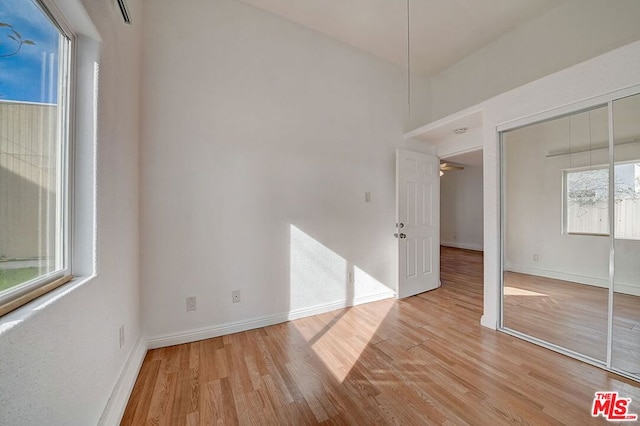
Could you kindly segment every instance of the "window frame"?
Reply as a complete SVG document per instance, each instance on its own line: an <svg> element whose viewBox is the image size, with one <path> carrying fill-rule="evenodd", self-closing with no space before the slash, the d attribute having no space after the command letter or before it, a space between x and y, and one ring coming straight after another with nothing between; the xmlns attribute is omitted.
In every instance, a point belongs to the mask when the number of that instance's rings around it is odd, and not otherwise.
<svg viewBox="0 0 640 426"><path fill-rule="evenodd" d="M598 165L562 169L562 224L562 235L579 236L585 236L610 237L610 229L608 233L585 232L573 232L569 231L569 220L568 216L569 212L568 201L568 177L569 173L575 173L583 171L596 170L609 170L609 165ZM609 210L606 214L610 214ZM607 203L607 210L609 207Z"/></svg>
<svg viewBox="0 0 640 426"><path fill-rule="evenodd" d="M597 165L562 169L562 234L572 236L586 236L609 237L611 236L610 228L608 233L582 232L569 232L568 213L568 174L582 171L595 170L610 170L608 165L597 164ZM635 164L640 164L640 160L628 160L624 161L614 162L613 167L615 180L615 168L620 165ZM615 239L638 241L640 239L637 238L614 236ZM607 204L607 209L610 210L609 203ZM612 212L608 210L608 215L612 214ZM614 209L615 207L615 199L614 201ZM615 209L613 213L615 215ZM607 184L609 183L607 179Z"/></svg>
<svg viewBox="0 0 640 426"><path fill-rule="evenodd" d="M33 0L60 33L58 65L58 80L57 119L58 125L56 134L59 144L56 162L60 172L57 195L56 216L60 218L53 227L60 240L56 245L56 249L59 253L60 267L54 271L37 277L8 289L0 294L0 317L36 299L68 282L72 279L73 227L73 186L75 141L74 137L75 119L76 51L77 39L52 0Z"/></svg>

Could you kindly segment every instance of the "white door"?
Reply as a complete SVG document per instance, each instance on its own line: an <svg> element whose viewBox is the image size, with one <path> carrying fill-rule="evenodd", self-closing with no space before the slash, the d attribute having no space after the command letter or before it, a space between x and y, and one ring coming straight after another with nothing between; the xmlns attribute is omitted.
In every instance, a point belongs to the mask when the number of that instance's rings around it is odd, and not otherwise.
<svg viewBox="0 0 640 426"><path fill-rule="evenodd" d="M438 288L440 284L440 244L439 213L440 191L439 161L437 157L411 151L397 150L396 157L396 192L397 220L396 231L398 239L399 259L399 275L397 297L402 298Z"/></svg>

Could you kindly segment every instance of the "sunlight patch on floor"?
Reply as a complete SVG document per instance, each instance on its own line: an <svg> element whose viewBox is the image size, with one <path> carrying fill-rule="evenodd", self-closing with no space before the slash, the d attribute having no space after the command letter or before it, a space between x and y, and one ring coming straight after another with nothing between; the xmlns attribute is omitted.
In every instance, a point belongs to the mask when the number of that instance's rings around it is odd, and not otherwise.
<svg viewBox="0 0 640 426"><path fill-rule="evenodd" d="M541 297L539 296L545 297L549 295L541 293L514 287L505 286L504 289L504 295L507 296L536 296Z"/></svg>
<svg viewBox="0 0 640 426"><path fill-rule="evenodd" d="M313 320L306 319L293 323L300 333L310 344L315 354L323 363L336 380L342 383L349 374L352 368L358 361L387 315L394 303L379 303L376 307L374 315L369 315L364 318L360 317L363 313L354 313L348 310L336 311L317 317ZM313 322L313 326L308 325Z"/></svg>
<svg viewBox="0 0 640 426"><path fill-rule="evenodd" d="M313 308L351 306L358 297L365 298L380 295L384 296L393 294L389 287L368 273L292 224L290 230L290 310ZM392 303L384 303L364 312L356 314L347 309L334 311L302 319L293 323L318 357L337 380L342 382L358 360L393 305Z"/></svg>

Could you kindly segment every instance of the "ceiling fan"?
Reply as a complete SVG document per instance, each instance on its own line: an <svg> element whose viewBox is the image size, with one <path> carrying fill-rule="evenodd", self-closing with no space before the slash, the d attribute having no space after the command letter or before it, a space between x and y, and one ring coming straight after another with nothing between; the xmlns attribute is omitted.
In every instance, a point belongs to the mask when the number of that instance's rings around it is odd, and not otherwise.
<svg viewBox="0 0 640 426"><path fill-rule="evenodd" d="M457 164L449 162L441 162L440 165L440 176L442 176L443 175L445 171L459 170L463 170L464 166Z"/></svg>

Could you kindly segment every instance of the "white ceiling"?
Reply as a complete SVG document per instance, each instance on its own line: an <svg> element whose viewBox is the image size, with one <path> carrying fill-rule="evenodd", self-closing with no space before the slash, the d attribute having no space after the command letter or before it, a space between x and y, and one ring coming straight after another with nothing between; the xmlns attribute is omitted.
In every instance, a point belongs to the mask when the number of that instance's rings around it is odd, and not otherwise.
<svg viewBox="0 0 640 426"><path fill-rule="evenodd" d="M516 27L525 23L563 3L568 0L410 0L411 71L432 75L455 63ZM407 0L241 0L244 2L278 15L402 66L407 66Z"/></svg>
<svg viewBox="0 0 640 426"><path fill-rule="evenodd" d="M446 157L441 159L441 162L461 165L466 166L483 167L483 152L482 148L475 150L457 154Z"/></svg>

